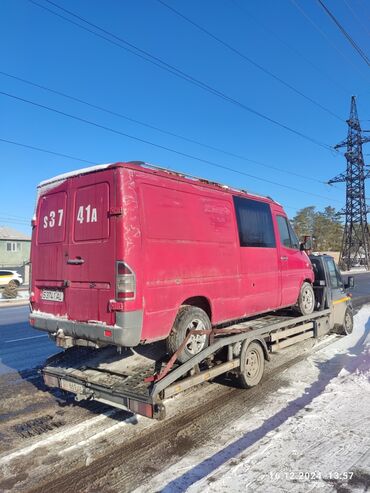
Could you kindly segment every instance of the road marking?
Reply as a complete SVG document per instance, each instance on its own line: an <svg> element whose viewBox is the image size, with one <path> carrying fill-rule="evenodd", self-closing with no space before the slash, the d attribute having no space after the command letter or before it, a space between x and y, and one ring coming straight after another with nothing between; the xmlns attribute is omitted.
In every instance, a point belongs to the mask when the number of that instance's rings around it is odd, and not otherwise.
<svg viewBox="0 0 370 493"><path fill-rule="evenodd" d="M114 409L110 410L103 414L73 426L67 430L63 430L57 433L24 448L20 449L1 458L0 462L0 466L3 466L8 463L15 458L21 456L26 455L38 448L43 446L47 446L53 443L62 441L69 437L74 435L78 436L79 433L92 426L108 418L113 416L122 410Z"/></svg>
<svg viewBox="0 0 370 493"><path fill-rule="evenodd" d="M49 335L45 334L41 334L43 335L32 336L24 338L22 338L11 340L5 341L5 343L10 343L22 341L27 340L39 338L43 337L47 337Z"/></svg>
<svg viewBox="0 0 370 493"><path fill-rule="evenodd" d="M109 427L91 436L86 439L81 441L76 444L72 445L71 446L60 451L58 455L64 455L69 452L73 450L77 449L89 444L93 441L97 440L102 437L115 431L118 429L128 425L129 424L136 424L138 420L138 416L134 415L134 416L128 418L123 421Z"/></svg>

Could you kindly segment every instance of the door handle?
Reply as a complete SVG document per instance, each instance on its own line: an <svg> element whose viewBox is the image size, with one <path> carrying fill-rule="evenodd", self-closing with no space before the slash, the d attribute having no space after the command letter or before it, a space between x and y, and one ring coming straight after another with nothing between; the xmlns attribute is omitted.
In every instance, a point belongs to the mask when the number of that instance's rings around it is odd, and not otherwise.
<svg viewBox="0 0 370 493"><path fill-rule="evenodd" d="M67 260L67 264L75 265L79 265L84 263L84 259L80 258L75 258L77 259L69 259Z"/></svg>
<svg viewBox="0 0 370 493"><path fill-rule="evenodd" d="M288 256L282 256L280 257L282 261L287 261L288 260Z"/></svg>

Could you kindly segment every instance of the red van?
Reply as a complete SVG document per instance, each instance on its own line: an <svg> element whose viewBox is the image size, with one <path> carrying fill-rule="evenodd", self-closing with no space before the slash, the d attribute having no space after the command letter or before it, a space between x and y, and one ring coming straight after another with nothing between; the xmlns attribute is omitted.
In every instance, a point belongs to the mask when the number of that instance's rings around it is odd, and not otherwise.
<svg viewBox="0 0 370 493"><path fill-rule="evenodd" d="M32 276L30 324L36 328L50 333L61 346L85 345L102 346L109 344L127 348L167 338L168 351L175 352L190 329L202 329L222 323L294 305L302 314L312 313L315 303L312 285L314 276L310 260L302 249L281 205L269 198L138 162L97 166L58 176L40 184L33 228L31 256ZM190 338L179 359L184 361L205 347L208 342L205 334Z"/></svg>

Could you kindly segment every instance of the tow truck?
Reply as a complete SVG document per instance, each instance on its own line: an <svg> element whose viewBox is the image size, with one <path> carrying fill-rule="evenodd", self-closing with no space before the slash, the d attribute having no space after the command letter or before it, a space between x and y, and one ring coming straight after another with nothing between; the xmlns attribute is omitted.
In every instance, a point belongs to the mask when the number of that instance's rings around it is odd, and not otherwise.
<svg viewBox="0 0 370 493"><path fill-rule="evenodd" d="M230 325L223 324L204 331L209 337L209 346L184 363L177 363L177 357L191 336L192 330L178 350L170 358L166 353L158 357L158 345L141 346L134 351L130 349L118 353L116 348L109 346L101 349L81 348L70 348L50 358L41 371L45 384L75 394L75 401L94 400L150 418L161 420L165 418L165 400L199 384L226 373L236 378L241 388L255 387L261 380L264 372L265 362L285 348L311 338L321 338L332 332L345 335L353 331L353 311L349 291L354 285L354 278L350 275L345 284L332 256L323 255L309 255L315 274L314 288L316 304L314 313L304 316L297 316L293 310L276 312L238 321Z"/></svg>

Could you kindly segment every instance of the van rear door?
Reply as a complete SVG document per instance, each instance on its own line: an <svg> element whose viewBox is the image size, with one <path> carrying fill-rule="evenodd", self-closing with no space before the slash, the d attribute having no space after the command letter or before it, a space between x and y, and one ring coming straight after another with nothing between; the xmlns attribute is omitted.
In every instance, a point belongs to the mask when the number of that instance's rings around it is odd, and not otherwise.
<svg viewBox="0 0 370 493"><path fill-rule="evenodd" d="M99 321L114 325L114 318L109 309L109 301L115 298L115 275L116 237L115 218L110 215L116 195L115 190L115 168L107 170L71 177L41 196L38 209L37 243L33 257L34 280L38 295L35 308L43 312L59 315L66 315L68 319L79 321Z"/></svg>
<svg viewBox="0 0 370 493"><path fill-rule="evenodd" d="M107 170L107 171L85 175L71 179L69 186L69 200L68 211L70 223L69 234L70 235L68 249L65 254L66 272L68 282L67 311L69 319L80 321L97 321L109 323L115 323L109 310L109 300L115 299L115 274L116 242L115 219L110 213L113 206L112 202L115 195L115 170Z"/></svg>

